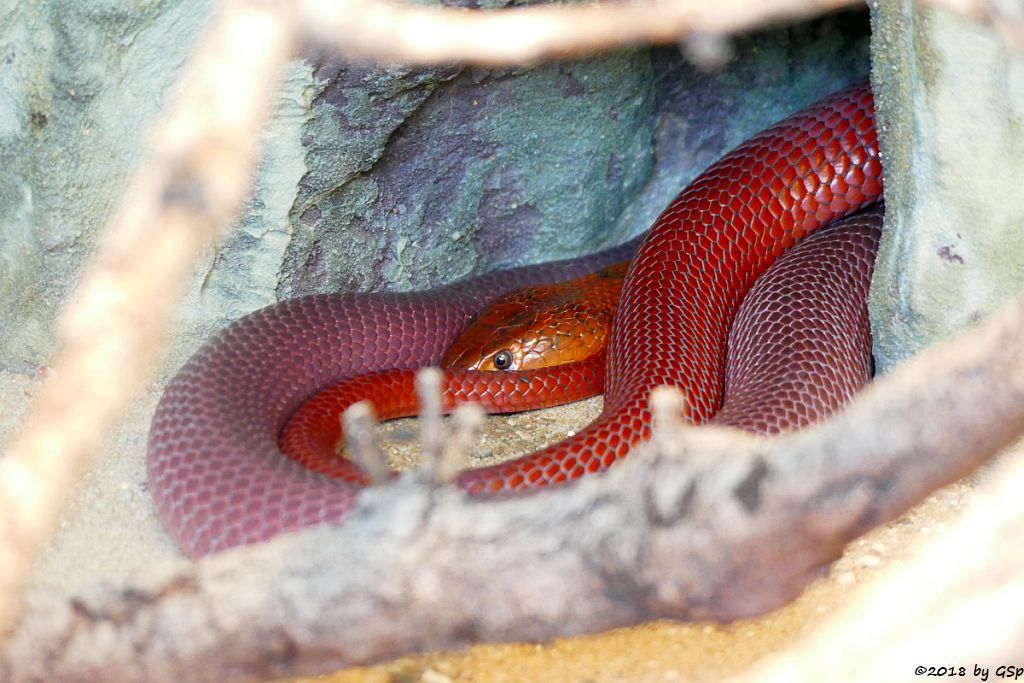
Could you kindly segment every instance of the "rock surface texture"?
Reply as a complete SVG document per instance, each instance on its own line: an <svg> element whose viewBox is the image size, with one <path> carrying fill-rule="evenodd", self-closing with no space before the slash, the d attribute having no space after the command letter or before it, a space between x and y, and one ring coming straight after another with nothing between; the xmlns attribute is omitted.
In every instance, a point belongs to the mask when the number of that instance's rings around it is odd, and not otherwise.
<svg viewBox="0 0 1024 683"><path fill-rule="evenodd" d="M873 78L885 175L886 225L874 275L870 305L877 367L883 371L935 341L959 331L1024 290L1024 126L1024 57L1014 56L990 29L941 11L915 8L912 3L884 0L873 10Z"/></svg>
<svg viewBox="0 0 1024 683"><path fill-rule="evenodd" d="M754 34L732 42L732 58L721 71L707 73L687 62L676 48L625 51L586 60L548 64L529 69L383 69L351 66L316 54L294 62L286 75L251 197L229 236L209 249L189 284L165 377L205 339L229 320L281 299L317 291L423 288L509 264L553 259L593 251L642 231L688 179L750 133L868 72L865 13L847 13L804 25ZM172 0L123 6L108 1L70 2L21 3L0 13L4 66L0 79L0 217L0 326L0 365L14 372L30 372L55 349L50 327L135 165L141 161L145 130L173 90L174 81L213 5L207 0Z"/></svg>

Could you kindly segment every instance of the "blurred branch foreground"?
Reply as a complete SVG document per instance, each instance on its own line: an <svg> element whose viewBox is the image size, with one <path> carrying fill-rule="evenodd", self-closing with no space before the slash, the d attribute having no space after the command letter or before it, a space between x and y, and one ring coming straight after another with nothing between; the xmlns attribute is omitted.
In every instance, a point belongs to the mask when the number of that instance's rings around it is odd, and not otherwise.
<svg viewBox="0 0 1024 683"><path fill-rule="evenodd" d="M34 555L56 526L62 502L97 444L157 362L173 296L202 246L224 229L244 197L279 73L300 42L315 42L357 57L425 63L455 60L495 65L574 55L641 42L669 42L722 34L851 4L846 0L693 3L667 2L538 7L492 12L405 7L369 0L274 3L251 0L226 3L186 75L177 102L154 132L148 162L136 175L60 326L61 351L24 430L0 462L0 632L8 631L0 660L0 680L252 680L369 663L406 653L490 640L533 640L603 629L659 616L726 620L759 613L791 599L856 535L901 513L935 488L955 480L1018 438L1024 428L1024 303L1019 302L961 337L920 356L878 382L835 421L779 440L677 424L678 395L660 392L652 399L658 423L653 441L622 465L568 489L499 503L476 504L421 473L369 490L344 526L310 530L141 578L135 584L73 596L21 595ZM1024 612L1001 608L1022 603L1024 579L1014 574L1024 556L1023 464L1012 465L988 501L916 564L803 649L785 654L760 672L758 680L842 679L872 681L907 677L894 658L933 661L937 653L1002 661L1022 652ZM1009 43L1022 34L980 2L942 0L934 3L991 22ZM902 620L889 619L894 590L900 590ZM430 442L439 443L436 419L423 421ZM979 561L962 563L966 542ZM836 653L845 653L847 667L836 669Z"/></svg>

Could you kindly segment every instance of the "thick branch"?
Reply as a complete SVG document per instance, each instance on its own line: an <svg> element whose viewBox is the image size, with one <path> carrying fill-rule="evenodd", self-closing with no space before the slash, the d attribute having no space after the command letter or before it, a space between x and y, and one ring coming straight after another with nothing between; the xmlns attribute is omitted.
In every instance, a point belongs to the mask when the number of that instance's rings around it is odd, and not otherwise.
<svg viewBox="0 0 1024 683"><path fill-rule="evenodd" d="M0 675L69 680L248 680L369 663L409 652L458 647L478 641L533 640L602 629L656 617L733 620L781 605L817 576L821 566L838 556L845 543L874 524L893 518L932 490L963 475L1024 432L1024 305L1022 301L968 334L920 356L875 384L837 418L812 430L774 439L709 428L659 427L676 433L660 436L604 476L584 480L574 487L517 500L479 503L451 489L416 483L416 476L366 492L356 513L341 527L316 529L226 553L130 587L100 590L72 598L35 596L32 612L11 642ZM1016 507L1016 491L1000 489Z"/></svg>

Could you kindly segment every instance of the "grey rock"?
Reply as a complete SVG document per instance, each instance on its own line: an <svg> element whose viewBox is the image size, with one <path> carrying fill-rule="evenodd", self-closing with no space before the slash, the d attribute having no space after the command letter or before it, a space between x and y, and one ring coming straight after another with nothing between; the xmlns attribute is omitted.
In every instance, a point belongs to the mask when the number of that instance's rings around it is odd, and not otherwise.
<svg viewBox="0 0 1024 683"><path fill-rule="evenodd" d="M1024 58L1013 56L989 27L945 13L891 0L883 0L873 11L874 86L885 177L886 223L873 281L870 306L877 368L883 372L924 347L967 327L1024 289Z"/></svg>
<svg viewBox="0 0 1024 683"><path fill-rule="evenodd" d="M72 0L61 2L5 3L0 12L0 365L19 372L49 356L55 348L50 322L70 291L134 165L140 160L145 129L157 114L211 9L209 0L122 3L111 0L84 2Z"/></svg>

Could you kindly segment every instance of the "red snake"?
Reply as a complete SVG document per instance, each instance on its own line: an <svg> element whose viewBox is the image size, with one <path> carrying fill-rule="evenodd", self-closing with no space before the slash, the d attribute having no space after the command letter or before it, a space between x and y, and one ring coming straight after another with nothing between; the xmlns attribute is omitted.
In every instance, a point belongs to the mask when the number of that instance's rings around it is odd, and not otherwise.
<svg viewBox="0 0 1024 683"><path fill-rule="evenodd" d="M722 407L720 422L769 431L799 426L834 409L868 377L870 340L864 303L881 213L875 209L804 242L811 247L792 251L796 280L783 270L759 299L738 315L741 301L761 274L802 236L881 200L882 181L870 88L864 83L835 94L765 130L719 160L682 191L657 220L640 245L626 275L607 350L604 410L596 421L570 438L512 462L462 473L458 483L474 493L527 489L552 484L608 467L651 431L646 397L655 385L674 385L684 390L693 422L706 422ZM151 487L161 518L179 545L192 557L264 539L288 530L341 519L354 504L359 486L310 471L283 456L276 442L288 418L315 393L343 379L388 368L412 368L434 364L475 314L511 289L577 277L628 257L633 244L584 258L505 271L421 293L320 295L281 302L231 324L196 353L170 383L157 409L150 432L148 465ZM755 331L733 341L733 355L749 361L726 364L726 346L734 319ZM809 293L822 301L794 303L796 296Z"/></svg>

